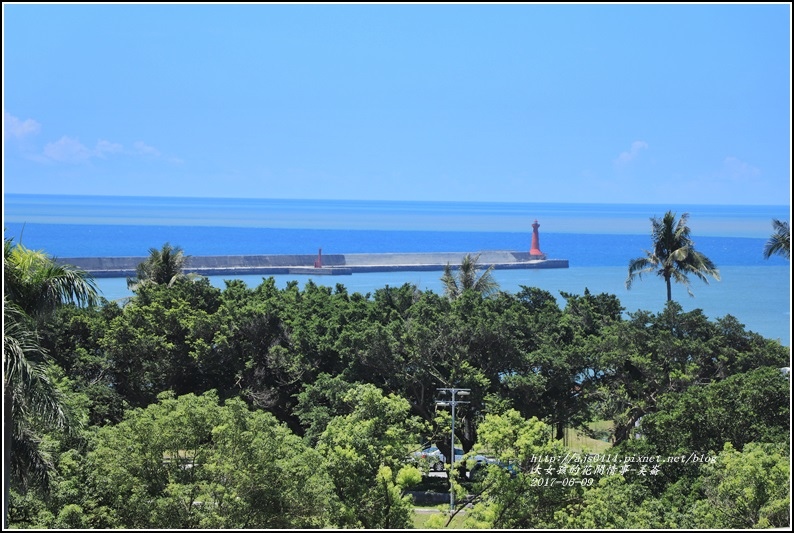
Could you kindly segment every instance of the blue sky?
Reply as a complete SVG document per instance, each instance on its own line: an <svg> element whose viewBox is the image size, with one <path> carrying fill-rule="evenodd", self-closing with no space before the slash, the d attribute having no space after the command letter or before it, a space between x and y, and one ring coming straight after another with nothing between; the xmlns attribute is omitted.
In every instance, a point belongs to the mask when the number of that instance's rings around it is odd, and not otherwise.
<svg viewBox="0 0 794 533"><path fill-rule="evenodd" d="M790 204L791 191L791 9L789 5L472 5L258 5L194 4L31 5L3 3L3 176L5 193L459 201L740 204Z"/></svg>

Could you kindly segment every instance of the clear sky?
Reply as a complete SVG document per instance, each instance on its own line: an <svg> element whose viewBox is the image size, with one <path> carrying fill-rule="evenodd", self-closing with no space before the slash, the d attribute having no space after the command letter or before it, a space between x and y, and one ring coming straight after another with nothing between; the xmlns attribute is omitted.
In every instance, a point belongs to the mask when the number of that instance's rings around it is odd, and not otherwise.
<svg viewBox="0 0 794 533"><path fill-rule="evenodd" d="M408 4L350 5L192 4L27 5L3 3L3 176L5 193L287 198L616 203L791 204L791 8L789 4L659 5Z"/></svg>

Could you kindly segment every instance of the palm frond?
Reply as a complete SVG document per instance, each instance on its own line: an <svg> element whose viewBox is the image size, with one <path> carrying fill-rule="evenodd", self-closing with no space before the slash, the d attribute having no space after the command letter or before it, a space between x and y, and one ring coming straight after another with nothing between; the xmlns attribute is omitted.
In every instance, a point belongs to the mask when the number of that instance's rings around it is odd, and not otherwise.
<svg viewBox="0 0 794 533"><path fill-rule="evenodd" d="M32 486L42 487L47 492L55 467L51 455L42 445L42 440L30 427L23 427L12 430L10 447L12 451L10 465L10 478L22 493Z"/></svg>
<svg viewBox="0 0 794 533"><path fill-rule="evenodd" d="M768 259L773 255L779 255L790 260L790 230L788 222L775 219L772 222L774 232L765 244L763 252L763 258Z"/></svg>
<svg viewBox="0 0 794 533"><path fill-rule="evenodd" d="M188 258L180 246L173 246L167 242L160 249L154 248L149 248L149 255L146 260L137 265L135 278L128 278L127 285L133 291L146 282L150 282L160 285L172 286L176 279L184 275L183 271L187 263Z"/></svg>
<svg viewBox="0 0 794 533"><path fill-rule="evenodd" d="M457 275L453 274L451 266L447 262L441 280L444 286L445 293L450 299L454 299L460 296L465 290L473 290L479 292L485 296L491 295L498 291L499 285L493 277L492 272L495 265L490 265L478 276L479 267L478 264L481 253L473 257L471 254L466 254L461 261L461 265L457 268Z"/></svg>
<svg viewBox="0 0 794 533"><path fill-rule="evenodd" d="M17 419L29 416L35 416L43 423L51 428L63 429L68 426L68 414L64 406L62 396L47 375L47 352L40 346L37 336L33 330L29 329L23 320L24 316L13 303L4 301L4 338L3 342L4 360L4 387L11 400L12 418Z"/></svg>
<svg viewBox="0 0 794 533"><path fill-rule="evenodd" d="M83 270L67 265L58 264L53 258L43 252L31 250L19 244L12 244L10 239L6 239L4 250L4 290L10 301L14 302L27 314L33 317L49 314L58 306L68 302L73 302L79 305L96 305L99 300L99 290L93 278Z"/></svg>

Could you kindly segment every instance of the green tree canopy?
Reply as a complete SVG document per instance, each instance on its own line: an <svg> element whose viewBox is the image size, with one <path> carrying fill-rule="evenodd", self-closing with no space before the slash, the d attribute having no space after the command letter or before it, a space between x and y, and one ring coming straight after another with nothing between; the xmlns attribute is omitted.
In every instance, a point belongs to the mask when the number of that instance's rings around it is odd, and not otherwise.
<svg viewBox="0 0 794 533"><path fill-rule="evenodd" d="M269 413L250 410L241 400L231 399L221 405L215 391L199 396L191 394L177 397L169 393L160 394L158 402L143 409L133 409L122 423L101 428L92 440L92 450L84 457L70 453L62 461L62 482L54 496L65 504L61 513L72 513L71 519L92 528L242 529L246 528L273 529L334 527L335 496L322 458Z"/></svg>
<svg viewBox="0 0 794 533"><path fill-rule="evenodd" d="M133 527L249 528L342 527L398 528L411 526L413 513L405 489L422 475L406 465L408 456L432 441L448 456L450 411L436 408L439 387L465 387L472 391L456 414L455 441L468 452L492 454L516 468L514 476L494 464L470 480L453 472L452 483L462 507L466 493L475 494L474 508L466 509L466 527L700 527L736 524L728 503L737 497L738 461L716 461L721 466L668 465L657 475L598 473L589 485L539 486L551 474L534 472L539 454L561 457L575 449L575 441L559 439L595 419L612 422L615 457L712 452L712 458L726 441L746 455L759 443L788 443L788 381L779 374L791 354L778 342L749 331L732 315L710 320L698 309L686 312L673 300L658 314L640 310L625 317L619 300L614 295L562 292L564 310L551 293L525 286L516 294L499 291L489 296L468 288L454 299L406 284L364 295L308 282L303 290L293 281L280 290L272 277L251 289L241 280L228 281L223 291L203 279L193 282L181 276L166 284L143 283L126 305L61 306L34 319L6 300L4 345L9 381L46 383L65 394L63 404L92 426L86 432L66 433L37 413L25 417L56 470L50 496L11 489L13 526L58 528ZM755 524L781 524L785 491L773 493L756 473L746 507ZM720 491L705 491L706 481Z"/></svg>
<svg viewBox="0 0 794 533"><path fill-rule="evenodd" d="M415 442L419 442L419 436L422 426L418 418L409 416L409 403L396 395L385 395L376 386L368 385L354 385L346 394L343 400L350 405L350 414L334 417L329 423L319 439L317 449L327 461L329 471L334 482L336 493L342 504L342 525L346 527L387 528L406 528L410 523L410 499L396 498L395 486L397 482L395 474L405 467L405 461Z"/></svg>
<svg viewBox="0 0 794 533"><path fill-rule="evenodd" d="M727 442L715 462L704 466L704 478L700 486L700 498L693 504L692 515L694 528L747 529L754 528L775 528L786 529L791 527L791 481L789 444L779 443L750 443L740 452Z"/></svg>
<svg viewBox="0 0 794 533"><path fill-rule="evenodd" d="M581 493L581 485L556 483L545 486L537 482L544 479L545 469L553 467L553 471L557 471L557 463L567 452L559 442L551 439L551 428L535 418L526 419L515 410L509 410L500 415L486 414L479 428L476 449L489 450L504 462L511 462L519 467L516 476L509 476L504 469L494 466L489 468L486 478L475 488L478 493L477 502L465 518L464 526L472 528L505 529L526 529L554 527L554 513ZM554 464L544 461L544 457L553 458Z"/></svg>
<svg viewBox="0 0 794 533"><path fill-rule="evenodd" d="M726 442L741 451L745 445L752 442L774 442L784 440L790 432L789 379L776 367L761 367L745 373L735 374L723 380L689 388L681 392L664 394L660 399L655 412L642 419L641 430L644 438L656 446L658 453L666 456L695 452L705 453L710 452L718 453Z"/></svg>

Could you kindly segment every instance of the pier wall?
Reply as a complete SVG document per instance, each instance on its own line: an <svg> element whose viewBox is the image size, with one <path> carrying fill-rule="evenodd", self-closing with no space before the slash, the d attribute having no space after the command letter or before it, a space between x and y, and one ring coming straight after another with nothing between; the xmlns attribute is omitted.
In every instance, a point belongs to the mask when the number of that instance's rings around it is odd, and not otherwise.
<svg viewBox="0 0 794 533"><path fill-rule="evenodd" d="M317 255L301 254L214 256L188 256L184 272L204 275L299 274L333 275L366 272L426 271L443 270L448 263L453 268L458 268L466 254L477 256L469 252L437 252L430 253L322 254L322 268L313 268ZM147 260L146 256L130 257L94 257L58 258L58 263L71 265L86 271L94 277L135 277L137 265ZM501 251L481 251L478 263L483 268L493 265L495 269L517 269L568 268L568 259L532 259L527 252Z"/></svg>

